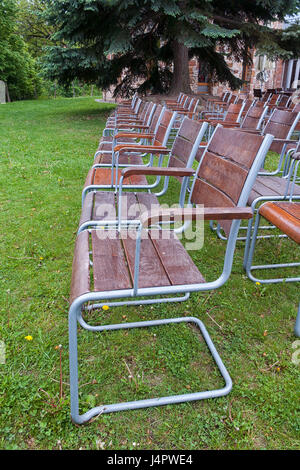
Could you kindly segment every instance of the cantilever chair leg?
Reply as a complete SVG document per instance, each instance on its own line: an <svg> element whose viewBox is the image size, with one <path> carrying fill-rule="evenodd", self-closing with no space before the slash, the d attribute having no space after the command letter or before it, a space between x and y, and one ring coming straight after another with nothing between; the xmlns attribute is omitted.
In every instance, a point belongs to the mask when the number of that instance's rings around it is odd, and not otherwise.
<svg viewBox="0 0 300 470"><path fill-rule="evenodd" d="M295 324L294 330L295 336L300 337L300 304L299 302L298 311L298 312Z"/></svg>
<svg viewBox="0 0 300 470"><path fill-rule="evenodd" d="M215 362L225 382L224 387L219 389L207 390L199 392L160 397L149 399L98 406L81 415L79 413L78 378L77 326L78 326L78 320L81 316L81 306L80 302L75 301L70 309L69 316L69 344L70 366L71 415L73 423L82 424L101 414L149 407L159 406L219 397L227 395L232 390L232 380L217 351L203 323L198 319L194 317L184 317L164 319L149 321L127 323L98 326L91 326L85 323L80 322L81 326L88 330L101 332L104 331L111 331L123 329L142 328L169 324L188 323L193 323L198 327Z"/></svg>

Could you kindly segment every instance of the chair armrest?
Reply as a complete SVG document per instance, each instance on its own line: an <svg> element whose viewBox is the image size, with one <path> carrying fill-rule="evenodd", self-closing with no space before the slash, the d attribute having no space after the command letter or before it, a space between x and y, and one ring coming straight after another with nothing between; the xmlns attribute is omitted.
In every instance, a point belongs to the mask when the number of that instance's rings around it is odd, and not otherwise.
<svg viewBox="0 0 300 470"><path fill-rule="evenodd" d="M132 132L132 133L125 132L121 132L119 133L118 133L114 136L116 139L121 138L128 138L126 137L135 138L152 138L156 136L154 134L140 133L136 133Z"/></svg>
<svg viewBox="0 0 300 470"><path fill-rule="evenodd" d="M186 220L196 220L199 216L205 220L223 220L246 219L251 219L253 216L253 210L249 207L228 207L216 208L204 207L203 209L199 208L186 208L164 209L160 209L149 212L145 212L142 214L140 219L143 226L146 227L154 223L166 221L174 222L175 221L182 221L183 217Z"/></svg>
<svg viewBox="0 0 300 470"><path fill-rule="evenodd" d="M274 138L273 141L275 143L289 144L293 144L297 145L298 144L298 140L286 139Z"/></svg>
<svg viewBox="0 0 300 470"><path fill-rule="evenodd" d="M153 145L153 146L149 145L119 144L121 145L117 145L114 149L115 152L119 152L120 154L123 152L139 152L155 154L169 154L171 150L166 147L161 146L157 145Z"/></svg>
<svg viewBox="0 0 300 470"><path fill-rule="evenodd" d="M296 153L291 154L291 158L293 158L295 160L300 160L300 152L296 152Z"/></svg>
<svg viewBox="0 0 300 470"><path fill-rule="evenodd" d="M178 177L193 176L197 170L190 168L183 169L185 168L155 167L149 167L145 168L141 167L129 167L122 170L122 176L127 177L134 175L145 175L168 176L173 176Z"/></svg>

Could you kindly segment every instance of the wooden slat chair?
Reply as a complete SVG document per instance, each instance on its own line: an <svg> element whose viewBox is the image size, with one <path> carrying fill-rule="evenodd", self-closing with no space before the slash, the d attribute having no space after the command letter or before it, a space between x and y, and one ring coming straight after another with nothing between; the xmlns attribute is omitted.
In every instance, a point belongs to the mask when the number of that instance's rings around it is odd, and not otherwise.
<svg viewBox="0 0 300 470"><path fill-rule="evenodd" d="M256 99L245 98L245 103L242 115L242 118L244 118L250 109L255 106L255 105L258 100ZM240 103L242 99L240 98L239 97L238 103Z"/></svg>
<svg viewBox="0 0 300 470"><path fill-rule="evenodd" d="M140 105L139 106L138 112L134 115L133 116L129 114L116 114L113 116L109 116L106 122L105 130L108 128L114 128L116 127L118 123L124 123L122 122L130 123L128 122L137 123L143 123L144 119L145 119L145 115L149 106L150 102L139 100Z"/></svg>
<svg viewBox="0 0 300 470"><path fill-rule="evenodd" d="M127 192L123 191L123 182L125 186L128 184L128 179L132 178L132 184L140 180L136 179L141 175L137 174L132 176L128 175L126 179L121 180L117 189L117 193L110 191L93 190L86 195L83 202L82 213L79 226L79 232L92 226L91 221L101 220L106 212L119 215L117 220L137 218L143 207L149 210L155 206L160 207L159 198L167 192L169 181L169 175L167 171L165 178L163 189L158 193L149 192L139 192L135 186L132 187L136 192ZM201 142L204 134L207 128L207 123L202 124L185 117L177 134L169 154L164 157L167 161L165 169L180 168L181 170L192 168L196 156L200 149ZM190 170L185 178L180 175L177 177L181 183L180 204L183 205L186 193L186 187ZM147 171L143 170L142 175L145 179L147 175L162 176L162 169L149 167ZM176 171L172 176L176 177Z"/></svg>
<svg viewBox="0 0 300 470"><path fill-rule="evenodd" d="M211 112L211 111L215 111L215 103L220 102L224 105L225 104L229 101L232 95L232 93L228 91L222 93L221 97L217 96L214 96L207 98L206 103L206 107L207 107L206 111Z"/></svg>
<svg viewBox="0 0 300 470"><path fill-rule="evenodd" d="M237 104L237 103L239 99L238 95L237 95L230 93L226 99L225 98L225 102L221 101L215 101L214 104L214 111L220 114L225 113L228 109L228 107L232 104Z"/></svg>
<svg viewBox="0 0 300 470"><path fill-rule="evenodd" d="M190 101L187 109L179 110L177 110L178 114L182 117L182 116L186 116L192 119L194 118L197 112L197 108L199 103L199 99L194 97Z"/></svg>
<svg viewBox="0 0 300 470"><path fill-rule="evenodd" d="M254 275L253 271L262 270L265 272L269 269L275 270L279 268L284 268L300 266L300 262L294 262L297 258L297 254L293 253L293 263L282 263L263 265L253 265L253 259L257 238L258 230L260 222L260 218L262 217L279 229L290 238L300 245L300 203L287 201L285 202L265 202L259 209L256 219L250 247L247 259L245 265L246 272L248 276L252 281L262 283L300 282L300 277L268 278L265 277L262 279ZM298 313L295 325L295 335L300 337L300 304L299 302ZM300 259L300 253L298 248L298 259Z"/></svg>
<svg viewBox="0 0 300 470"><path fill-rule="evenodd" d="M147 141L150 139L151 142L153 138L148 136L156 133L159 124L163 113L165 108L160 105L154 104L154 112L152 107L149 112L146 116L147 122L145 123L127 124L131 126L130 128L125 124L120 124L120 128L108 128L109 132L102 137L99 143L98 148L93 158L99 163L101 162L101 156L107 153L111 153L113 148L116 144L116 136L119 131L122 132L130 133L130 137L128 136L125 140L125 137L123 141L136 143L139 140L143 140L140 134L147 134ZM135 134L139 134L138 138Z"/></svg>
<svg viewBox="0 0 300 470"><path fill-rule="evenodd" d="M265 134L268 133L273 135L274 139L270 150L280 155L279 159L277 169L270 172L264 171L264 175L269 175L271 176L281 174L287 174L286 166L284 163L289 154L289 152L294 150L297 147L298 141L292 138L300 118L300 113L278 110L276 108L268 119L263 131L246 129L246 132L261 133Z"/></svg>
<svg viewBox="0 0 300 470"><path fill-rule="evenodd" d="M291 162L288 174L284 177L272 176L263 176L265 175L258 176L250 193L248 203L251 207L254 213L257 213L259 206L266 201L295 201L300 200L300 186L297 182L298 169L300 164L300 153L294 152L295 153L290 152L290 158ZM249 253L253 222L249 221L247 229L246 242L244 258L244 266L246 266ZM260 238L264 237L262 234Z"/></svg>
<svg viewBox="0 0 300 470"><path fill-rule="evenodd" d="M294 199L299 199L300 193L300 187L296 184L292 185L292 179L297 176L295 172L297 172L296 159L295 153L299 147L299 141L291 139L296 126L299 121L300 113L295 113L287 111L275 110L268 120L267 124L261 134L263 135L270 134L275 136L271 145L270 150L280 154L277 169L273 171L267 171L263 168L261 168L256 180L250 193L248 203L252 209L254 214L256 214L259 206L264 202L270 200L287 200L292 194ZM246 227L240 228L246 231L246 236L240 236L239 240L245 240L245 245L244 264L245 264L248 254L252 228L252 219ZM213 228L221 239L226 239L219 226ZM256 133L258 132L251 129L251 133ZM264 237L265 235L259 236Z"/></svg>
<svg viewBox="0 0 300 470"><path fill-rule="evenodd" d="M192 100L192 97L188 95L184 95L182 102L178 104L173 104L169 102L167 106L168 109L175 111L181 111L188 110L188 108Z"/></svg>
<svg viewBox="0 0 300 470"><path fill-rule="evenodd" d="M94 156L94 166L110 168L112 171L115 159L114 154L115 145L119 144L142 145L149 145L154 143L154 137L158 131L158 128L165 110L161 105L155 105L154 113L152 108L151 114L146 125L142 125L136 124L132 129L119 129L122 134L126 133L126 137L118 138L119 130L115 128L113 136L108 136L102 137L97 150ZM131 155L131 164L143 164L150 165L154 159L149 157L147 163L146 154L139 155ZM126 156L123 156L120 164L126 164Z"/></svg>
<svg viewBox="0 0 300 470"><path fill-rule="evenodd" d="M224 128L229 128L238 129L238 128L246 132L254 130L262 130L262 128L267 111L267 107L258 106L254 105L250 107L245 117L240 123L226 122L226 120L222 121L221 123ZM204 148L197 153L197 160L200 161ZM202 146L204 146L205 142L202 142Z"/></svg>
<svg viewBox="0 0 300 470"><path fill-rule="evenodd" d="M116 127L117 123L125 121L127 122L131 121L132 122L139 122L142 118L144 112L144 108L147 108L147 102L143 102L139 97L135 103L134 109L126 112L122 111L117 111L112 115L108 117L105 128L102 135L108 135L112 132L111 129Z"/></svg>
<svg viewBox="0 0 300 470"><path fill-rule="evenodd" d="M233 128L239 128L244 131L253 131L251 130L261 131L263 127L264 121L268 111L268 107L257 106L255 104L249 107L248 110L242 120L239 122L234 123L230 122L228 123L224 121L222 124L224 127Z"/></svg>
<svg viewBox="0 0 300 470"><path fill-rule="evenodd" d="M218 127L208 146L194 179L189 201L195 208L168 209L143 213L140 219L126 223L118 231L115 220L102 222L102 228L82 231L77 237L74 254L69 315L69 337L71 416L75 423L81 424L102 413L197 400L216 397L228 394L233 386L230 377L203 325L197 318L193 317L107 325L91 325L83 315L83 310L96 308L106 305L123 305L182 301L187 298L191 292L212 290L222 286L230 277L237 235L241 219L247 219L252 217L251 209L245 207L251 187L272 140L272 136L247 135L239 131L225 129ZM107 331L127 328L147 327L183 321L192 322L199 327L225 381L225 386L221 389L202 392L94 407L83 414L79 413L77 349L77 333L78 325L91 331ZM173 231L165 229L161 230L156 229L157 223L187 220L204 220L220 220L229 235L221 274L215 280L206 281ZM131 172L140 172L142 168L128 168L123 170L123 176ZM175 172L175 168L165 169L161 171ZM187 175L183 169L182 176ZM121 300L129 298L133 300Z"/></svg>
<svg viewBox="0 0 300 470"><path fill-rule="evenodd" d="M164 104L167 108L168 106L169 105L181 105L186 96L184 93L180 92L177 98L177 100L171 99L166 99L164 100Z"/></svg>
<svg viewBox="0 0 300 470"><path fill-rule="evenodd" d="M260 101L264 103L268 103L268 102L271 98L273 93L269 91L265 91L267 92L264 92L262 97Z"/></svg>
<svg viewBox="0 0 300 470"><path fill-rule="evenodd" d="M113 115L120 110L133 110L137 99L138 99L138 95L136 92L131 99L122 101L123 102L119 103L115 109L114 111L113 109L112 115Z"/></svg>
<svg viewBox="0 0 300 470"><path fill-rule="evenodd" d="M221 124L225 123L226 125L231 124L229 125L240 123L242 116L243 110L245 105L245 101L243 99L242 103L236 104L230 104L227 110L225 111L223 119L214 119L208 118L207 120L212 127L216 127L216 125L220 123Z"/></svg>
<svg viewBox="0 0 300 470"><path fill-rule="evenodd" d="M138 98L134 101L134 105L131 107L120 108L116 108L114 111L113 117L117 118L118 117L124 116L129 117L135 117L138 115L140 108L142 104L142 100L141 99L137 97Z"/></svg>
<svg viewBox="0 0 300 470"><path fill-rule="evenodd" d="M163 155L168 154L169 150L167 146L168 140L176 118L176 113L164 108L154 134L150 133L145 134L141 133L135 134L131 133L121 132L115 135L116 144L113 148L110 153L102 153L98 155L93 166L87 176L83 191L83 201L87 192L97 189L110 188L116 188L120 178L120 168L128 166L151 166L153 163L153 154L160 155L160 162L162 161ZM141 175L133 180L133 177L126 182L129 186L133 184L138 187L148 189L149 186L145 177ZM118 144L118 140L122 140L128 138L151 139L150 144L128 143ZM146 156L150 153L150 157Z"/></svg>
<svg viewBox="0 0 300 470"><path fill-rule="evenodd" d="M114 139L114 135L120 131L135 132L133 133L141 132L146 133L151 131L151 123L154 118L154 122L153 129L154 129L161 112L162 108L158 108L157 115L154 114L157 106L154 102L148 102L144 108L142 113L140 119L136 120L119 120L112 123L107 123L102 136L99 143L98 152L102 149L110 150L111 146L107 143L113 143ZM126 142L130 141L134 141L134 139L127 139Z"/></svg>
<svg viewBox="0 0 300 470"><path fill-rule="evenodd" d="M216 120L218 119L223 120L225 117L227 113L228 109L231 104L235 104L239 100L238 96L231 94L230 94L228 99L226 102L220 101L215 101L213 110L204 110L199 113L199 120L203 119L207 120L208 119L212 119ZM242 103L245 100L241 100Z"/></svg>
<svg viewBox="0 0 300 470"><path fill-rule="evenodd" d="M274 93L267 102L267 104L265 103L269 108L270 111L275 108L280 104L282 96L281 94Z"/></svg>

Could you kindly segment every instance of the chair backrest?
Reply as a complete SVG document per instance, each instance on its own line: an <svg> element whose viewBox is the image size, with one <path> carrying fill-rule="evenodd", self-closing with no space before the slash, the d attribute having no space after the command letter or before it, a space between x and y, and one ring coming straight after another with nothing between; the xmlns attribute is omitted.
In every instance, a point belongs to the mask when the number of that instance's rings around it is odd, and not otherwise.
<svg viewBox="0 0 300 470"><path fill-rule="evenodd" d="M139 111L138 114L139 119L144 122L146 118L147 114L150 104L150 102L144 101L142 101L140 105Z"/></svg>
<svg viewBox="0 0 300 470"><path fill-rule="evenodd" d="M292 109L293 112L300 112L300 102L296 104L295 104Z"/></svg>
<svg viewBox="0 0 300 470"><path fill-rule="evenodd" d="M264 133L272 134L275 138L282 139L290 139L292 135L299 120L300 113L281 110L275 109L274 111L268 120L266 125L264 129ZM283 148L284 144L280 143L274 142L269 150L271 150L280 154Z"/></svg>
<svg viewBox="0 0 300 470"><path fill-rule="evenodd" d="M188 111L191 111L189 112L194 113L196 110L199 103L199 99L195 98L193 98L190 103Z"/></svg>
<svg viewBox="0 0 300 470"><path fill-rule="evenodd" d="M281 99L281 94L272 94L272 95L268 101L267 104L269 107L270 105L274 106L278 105Z"/></svg>
<svg viewBox="0 0 300 470"><path fill-rule="evenodd" d="M205 131L208 127L208 123L201 123L192 119L185 117L182 122L178 132L173 143L168 163L168 166L173 167L191 167L195 159L200 144ZM195 141L197 145L195 147Z"/></svg>
<svg viewBox="0 0 300 470"><path fill-rule="evenodd" d="M244 105L244 100L242 103L238 104L230 104L226 113L224 121L225 122L235 123L240 122L241 115L243 111Z"/></svg>
<svg viewBox="0 0 300 470"><path fill-rule="evenodd" d="M167 146L168 140L175 120L177 115L177 113L169 110L170 109L164 108L163 109L161 115L155 134L153 145L166 146Z"/></svg>
<svg viewBox="0 0 300 470"><path fill-rule="evenodd" d="M153 116L156 108L156 104L153 102L148 102L148 106L145 114L144 121L145 125L150 126L152 119Z"/></svg>
<svg viewBox="0 0 300 470"><path fill-rule="evenodd" d="M268 107L258 106L254 105L248 109L248 111L245 116L243 122L242 120L241 128L250 129L260 130L262 126L263 122L264 119L268 111Z"/></svg>
<svg viewBox="0 0 300 470"><path fill-rule="evenodd" d="M184 96L184 93L182 92L180 92L177 99L177 103L180 104Z"/></svg>
<svg viewBox="0 0 300 470"><path fill-rule="evenodd" d="M251 107L255 106L256 102L257 102L257 98L253 99L247 98L245 99L245 103L242 115L245 116Z"/></svg>
<svg viewBox="0 0 300 470"><path fill-rule="evenodd" d="M155 106L156 107L152 117L151 123L149 128L149 132L152 134L155 134L157 127L158 127L160 118L162 114L163 108L163 106L159 104Z"/></svg>
<svg viewBox="0 0 300 470"><path fill-rule="evenodd" d="M226 91L228 92L225 92L223 97L222 100L223 101L226 103L230 103L229 102L231 98L232 94L230 91Z"/></svg>
<svg viewBox="0 0 300 470"><path fill-rule="evenodd" d="M190 195L189 202L195 204L202 204L208 207L228 207L245 206L253 184L271 143L273 138L271 135L262 136L231 129L226 129L218 125L207 146L203 154L199 164L196 177L194 180ZM219 221L228 236L231 225L231 221Z"/></svg>
<svg viewBox="0 0 300 470"><path fill-rule="evenodd" d="M261 100L263 102L268 102L271 98L272 97L272 93L267 91L267 92L264 93Z"/></svg>
<svg viewBox="0 0 300 470"><path fill-rule="evenodd" d="M187 97L183 100L182 107L186 109L187 111L192 100L192 97L188 95L185 96Z"/></svg>
<svg viewBox="0 0 300 470"><path fill-rule="evenodd" d="M289 108L289 107L291 103L291 96L286 95L282 95L280 100L279 105L280 107L284 107Z"/></svg>

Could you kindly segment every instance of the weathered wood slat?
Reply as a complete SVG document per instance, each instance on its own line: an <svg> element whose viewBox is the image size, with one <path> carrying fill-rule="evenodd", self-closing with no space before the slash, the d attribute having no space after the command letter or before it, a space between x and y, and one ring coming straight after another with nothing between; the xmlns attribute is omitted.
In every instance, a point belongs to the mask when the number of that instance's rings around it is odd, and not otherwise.
<svg viewBox="0 0 300 470"><path fill-rule="evenodd" d="M73 262L72 271L71 289L70 298L70 303L72 303L75 299L81 295L89 292L90 290L89 253L89 235L87 231L86 231L79 234L76 240Z"/></svg>
<svg viewBox="0 0 300 470"><path fill-rule="evenodd" d="M141 240L140 262L139 269L139 282L138 284L139 288L157 286L167 286L171 284L150 238L149 237ZM136 241L128 236L126 237L123 231L123 243L132 276L134 275L134 267L135 257Z"/></svg>
<svg viewBox="0 0 300 470"><path fill-rule="evenodd" d="M92 230L92 242L93 264L94 291L106 291L131 288L132 284L125 256L119 236L118 232L115 230Z"/></svg>
<svg viewBox="0 0 300 470"><path fill-rule="evenodd" d="M185 249L176 236L174 232L157 230L151 230L149 233L161 261L172 285L181 285L185 284L202 283L206 281L195 265Z"/></svg>

